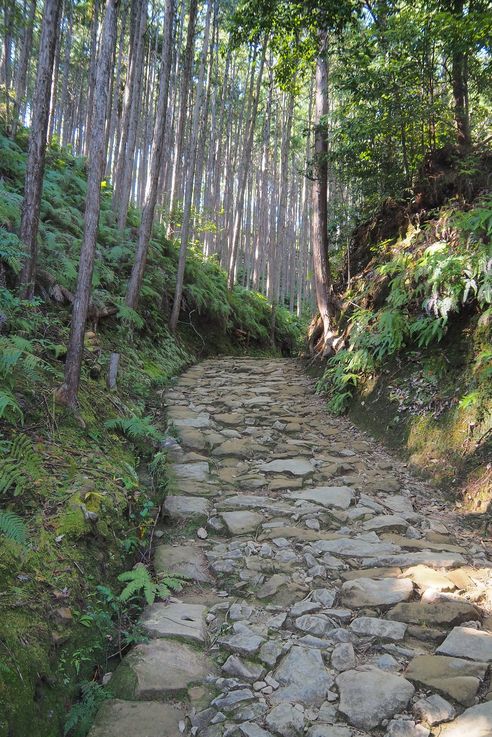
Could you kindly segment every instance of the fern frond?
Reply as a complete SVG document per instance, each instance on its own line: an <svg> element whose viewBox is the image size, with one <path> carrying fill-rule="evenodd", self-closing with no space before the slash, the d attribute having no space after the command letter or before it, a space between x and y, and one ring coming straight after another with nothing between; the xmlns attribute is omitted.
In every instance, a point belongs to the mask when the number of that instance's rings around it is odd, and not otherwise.
<svg viewBox="0 0 492 737"><path fill-rule="evenodd" d="M132 570L124 572L117 577L120 582L128 582L118 598L123 602L128 601L132 596L141 590L146 601L149 605L154 602L157 592L158 586L154 583L148 570L143 564L139 563Z"/></svg>
<svg viewBox="0 0 492 737"><path fill-rule="evenodd" d="M147 440L151 439L159 442L163 440L163 435L151 422L150 417L146 416L142 418L137 417L125 418L117 418L105 421L104 426L108 429L113 429L122 432L132 440Z"/></svg>
<svg viewBox="0 0 492 737"><path fill-rule="evenodd" d="M13 394L4 390L0 392L0 419L4 418L7 419L13 419L17 417L22 425L23 421L23 413L19 404Z"/></svg>
<svg viewBox="0 0 492 737"><path fill-rule="evenodd" d="M29 482L35 481L39 479L43 472L41 459L35 450L30 439L27 435L20 433L15 436L5 457L0 463L0 494L8 492L10 489L14 489L14 496L19 496L27 486Z"/></svg>
<svg viewBox="0 0 492 737"><path fill-rule="evenodd" d="M15 513L5 510L0 510L0 532L8 538L23 546L26 545L27 537L27 527L21 518Z"/></svg>

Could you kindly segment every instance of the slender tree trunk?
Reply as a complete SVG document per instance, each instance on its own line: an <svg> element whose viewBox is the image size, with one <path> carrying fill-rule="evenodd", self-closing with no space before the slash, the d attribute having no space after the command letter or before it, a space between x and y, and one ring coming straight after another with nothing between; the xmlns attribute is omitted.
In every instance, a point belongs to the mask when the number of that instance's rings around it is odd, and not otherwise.
<svg viewBox="0 0 492 737"><path fill-rule="evenodd" d="M129 52L128 64L120 123L118 150L116 156L116 163L113 175L114 188L113 197L113 204L114 210L118 214L125 168L128 151L128 142L130 126L130 120L134 109L133 98L135 90L135 77L137 73L138 59L143 42L143 35L145 31L143 20L146 7L144 0L132 0L131 7Z"/></svg>
<svg viewBox="0 0 492 737"><path fill-rule="evenodd" d="M122 174L120 180L116 182L118 188L117 197L117 218L119 230L123 230L126 224L134 165L139 118L141 109L141 96L146 25L147 17L147 3L143 0L140 7L141 12L139 26L139 32L134 64L132 102L129 116L128 133L122 169Z"/></svg>
<svg viewBox="0 0 492 737"><path fill-rule="evenodd" d="M90 144L93 108L93 101L95 90L96 74L97 52L98 27L99 23L99 0L94 0L93 9L93 15L91 23L89 58L88 95L85 142L85 153L88 155Z"/></svg>
<svg viewBox="0 0 492 737"><path fill-rule="evenodd" d="M92 130L89 151L87 192L84 222L84 234L80 257L77 285L73 305L70 337L65 366L64 382L58 391L58 398L72 408L76 405L82 361L85 326L90 299L95 249L99 222L101 182L104 175L105 159L105 131L108 95L110 83L111 65L116 38L117 12L117 0L106 0L105 13L101 35L100 51L97 62L94 101L92 116Z"/></svg>
<svg viewBox="0 0 492 737"><path fill-rule="evenodd" d="M146 190L141 222L139 230L136 255L126 293L126 304L136 310L141 283L145 268L149 243L157 199L159 177L162 165L164 140L166 131L170 75L172 60L172 46L175 6L175 0L166 0L165 8L164 35L160 73L159 95L155 120L150 166L150 174Z"/></svg>
<svg viewBox="0 0 492 737"><path fill-rule="evenodd" d="M72 28L73 22L73 11L72 0L67 0L68 4L67 19L67 27L65 39L62 85L60 105L60 117L58 123L58 133L62 145L66 145L68 137L67 127L68 111L67 109L68 105L69 93L68 89L69 83L70 61L73 38Z"/></svg>
<svg viewBox="0 0 492 737"><path fill-rule="evenodd" d="M203 103L203 94L205 71L205 64L208 50L212 9L212 2L208 3L207 10L198 81L194 105L190 146L190 159L188 163L183 214L183 220L174 299L169 325L171 332L176 331L181 305L186 257L191 226L191 209L195 171L196 167L197 149L200 115Z"/></svg>
<svg viewBox="0 0 492 737"><path fill-rule="evenodd" d="M177 192L177 180L182 159L184 143L184 135L192 70L194 46L195 42L196 24L198 5L198 0L190 0L186 45L184 59L184 63L181 84L181 93L179 113L176 131L175 154L169 199L169 208L170 214L167 234L168 238L172 237L174 230L174 211L176 206Z"/></svg>
<svg viewBox="0 0 492 737"><path fill-rule="evenodd" d="M228 268L228 289L232 290L234 283L237 254L239 243L240 229L243 212L245 191L251 158L254 139L254 133L259 101L267 44L265 39L258 72L255 94L252 103L247 128L246 141L243 159L243 168L241 180L239 186L237 201L235 205L236 209L233 228Z"/></svg>
<svg viewBox="0 0 492 737"><path fill-rule="evenodd" d="M320 49L316 64L315 108L314 152L315 154L313 172L311 235L316 296L318 308L323 324L323 355L328 355L333 352L333 323L336 312L333 301L331 275L328 254L327 201L327 157L328 149L326 135L326 117L328 113L328 75L326 37L320 38Z"/></svg>
<svg viewBox="0 0 492 737"><path fill-rule="evenodd" d="M459 48L459 39L454 45L452 52L452 84L457 141L460 147L468 149L471 145L471 133L468 106L468 81L467 56L465 51ZM463 17L464 5L463 0L452 0L452 11L458 20Z"/></svg>
<svg viewBox="0 0 492 737"><path fill-rule="evenodd" d="M26 17L20 54L15 85L15 99L13 112L12 137L15 137L22 105L24 98L26 87L27 75L29 59L31 51L36 4L36 0L31 0L27 17Z"/></svg>
<svg viewBox="0 0 492 737"><path fill-rule="evenodd" d="M46 0L44 7L35 92L33 103L32 117L21 219L20 238L27 247L28 254L20 275L21 295L25 298L32 298L34 293L37 252L37 241L41 196L43 180L51 83L58 25L61 6L61 0Z"/></svg>
<svg viewBox="0 0 492 737"><path fill-rule="evenodd" d="M50 109L48 125L47 142L50 142L53 136L55 121L57 96L60 61L60 49L62 38L61 30L60 28L57 37L53 71L51 88L50 105Z"/></svg>

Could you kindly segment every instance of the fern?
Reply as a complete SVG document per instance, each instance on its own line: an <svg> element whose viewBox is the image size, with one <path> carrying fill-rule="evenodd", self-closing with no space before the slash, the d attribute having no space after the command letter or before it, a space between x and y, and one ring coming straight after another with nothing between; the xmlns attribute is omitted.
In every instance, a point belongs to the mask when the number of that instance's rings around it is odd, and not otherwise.
<svg viewBox="0 0 492 737"><path fill-rule="evenodd" d="M133 441L138 441L153 440L157 442L162 442L164 438L163 434L151 423L150 417L145 416L142 418L137 417L125 418L117 418L105 421L104 426L108 429L112 429L120 431L126 435Z"/></svg>
<svg viewBox="0 0 492 737"><path fill-rule="evenodd" d="M137 328L137 329L141 329L145 324L143 318L133 309L128 306L123 300L118 301L117 307L118 309L117 313L117 317L124 322Z"/></svg>
<svg viewBox="0 0 492 737"><path fill-rule="evenodd" d="M127 584L119 596L120 602L126 602L134 596L138 594L143 595L148 605L153 604L157 596L164 598L170 595L172 591L179 591L182 587L182 582L179 578L167 575L163 576L158 583L154 582L147 568L142 563L138 563L132 570L124 572L117 577L120 582L127 582Z"/></svg>
<svg viewBox="0 0 492 737"><path fill-rule="evenodd" d="M17 417L22 424L23 421L23 413L19 404L14 395L6 390L0 390L0 419L4 418L6 419L13 420Z"/></svg>
<svg viewBox="0 0 492 737"><path fill-rule="evenodd" d="M21 495L28 485L39 479L43 472L40 457L36 452L28 436L24 434L17 434L14 438L10 445L9 451L6 456L0 463L0 494L4 494L13 489L15 497Z"/></svg>
<svg viewBox="0 0 492 737"><path fill-rule="evenodd" d="M440 342L446 332L446 320L443 318L422 317L415 320L410 326L410 332L420 348L429 346L432 342Z"/></svg>
<svg viewBox="0 0 492 737"><path fill-rule="evenodd" d="M21 384L32 385L41 379L43 371L50 370L48 365L33 353L34 349L33 342L16 335L9 337L0 337L0 418L13 422L23 419L22 411L14 392Z"/></svg>
<svg viewBox="0 0 492 737"><path fill-rule="evenodd" d="M7 265L15 274L19 273L21 269L22 261L25 255L25 252L19 239L15 234L2 231L0 242L0 261Z"/></svg>
<svg viewBox="0 0 492 737"><path fill-rule="evenodd" d="M89 730L100 705L104 701L112 698L112 694L103 686L93 681L81 683L81 697L80 701L72 706L64 726L64 737L85 737Z"/></svg>
<svg viewBox="0 0 492 737"><path fill-rule="evenodd" d="M27 527L21 518L16 514L7 510L0 510L0 532L9 539L23 546L26 545L27 537Z"/></svg>

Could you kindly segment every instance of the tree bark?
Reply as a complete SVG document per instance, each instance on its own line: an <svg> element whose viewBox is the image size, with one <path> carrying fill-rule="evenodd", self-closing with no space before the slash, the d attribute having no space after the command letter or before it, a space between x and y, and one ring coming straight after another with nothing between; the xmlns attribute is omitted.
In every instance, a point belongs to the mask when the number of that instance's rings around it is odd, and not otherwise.
<svg viewBox="0 0 492 737"><path fill-rule="evenodd" d="M459 146L463 148L469 148L472 142L468 106L468 81L467 56L464 50L459 47L460 39L454 39L452 54L452 87L454 103L454 110L457 140ZM462 0L452 0L451 6L452 12L459 21L463 16L464 4Z"/></svg>
<svg viewBox="0 0 492 737"><path fill-rule="evenodd" d="M138 237L136 255L126 293L126 304L134 310L137 306L140 288L144 273L157 199L159 178L162 165L164 140L166 131L170 75L172 60L172 44L175 8L175 0L166 0L164 26L164 36L160 72L160 78L159 95L155 120L152 147L149 178L146 191Z"/></svg>
<svg viewBox="0 0 492 737"><path fill-rule="evenodd" d="M41 196L43 180L52 74L61 4L61 0L46 0L43 15L36 82L32 111L32 119L27 161L24 194L21 217L20 238L27 247L28 254L20 275L20 290L23 297L29 299L33 298L37 255L37 241Z"/></svg>
<svg viewBox="0 0 492 737"><path fill-rule="evenodd" d="M203 44L200 62L199 75L194 105L190 146L190 159L188 163L183 214L183 220L174 299L169 325L171 332L176 331L181 305L186 257L191 226L191 208L193 192L194 178L196 167L198 135L201 109L204 101L203 96L206 58L208 53L212 7L212 2L208 3Z"/></svg>
<svg viewBox="0 0 492 737"><path fill-rule="evenodd" d="M97 237L100 209L101 181L104 175L105 157L105 129L109 86L114 46L116 41L117 7L118 0L106 0L105 13L101 35L100 51L97 62L94 101L94 108L92 114L92 131L89 152L86 206L84 220L84 234L80 257L77 284L73 306L70 337L65 366L64 382L57 393L58 399L72 408L76 406L80 377L85 327L90 299L95 249Z"/></svg>
<svg viewBox="0 0 492 737"><path fill-rule="evenodd" d="M171 238L174 232L174 210L176 205L177 193L177 181L179 168L181 164L183 153L185 125L191 79L195 38L198 4L198 0L190 0L186 46L185 50L183 72L181 82L181 98L176 131L175 154L171 182L169 200L169 220L167 233L168 238Z"/></svg>
<svg viewBox="0 0 492 737"><path fill-rule="evenodd" d="M252 103L247 127L246 142L243 157L243 167L241 180L239 184L238 196L235 205L235 214L232 234L231 245L228 268L228 289L231 291L234 285L236 262L239 243L240 229L243 212L245 191L250 164L254 138L254 133L259 101L267 44L265 39L259 66L255 93Z"/></svg>
<svg viewBox="0 0 492 737"><path fill-rule="evenodd" d="M16 134L22 103L25 95L29 58L31 51L35 13L36 7L36 0L30 0L28 15L26 19L22 42L15 84L15 100L13 113L12 134L13 138Z"/></svg>
<svg viewBox="0 0 492 737"><path fill-rule="evenodd" d="M121 171L121 177L116 183L118 189L116 194L117 206L117 218L119 230L123 230L126 224L134 166L135 152L139 119L141 108L141 94L143 71L143 64L145 44L145 36L147 16L147 4L142 0L140 11L139 31L134 62L132 66L133 72L133 85L131 106L129 111L128 132Z"/></svg>
<svg viewBox="0 0 492 737"><path fill-rule="evenodd" d="M326 42L326 37L323 33L320 39L320 48L316 63L315 102L314 155L313 170L311 237L315 285L317 304L323 325L323 336L322 355L327 356L334 352L333 343L334 336L333 325L336 312L333 300L333 292L328 252L327 203L327 189L328 181L327 158L328 150L326 134L326 118L328 111L328 72Z"/></svg>

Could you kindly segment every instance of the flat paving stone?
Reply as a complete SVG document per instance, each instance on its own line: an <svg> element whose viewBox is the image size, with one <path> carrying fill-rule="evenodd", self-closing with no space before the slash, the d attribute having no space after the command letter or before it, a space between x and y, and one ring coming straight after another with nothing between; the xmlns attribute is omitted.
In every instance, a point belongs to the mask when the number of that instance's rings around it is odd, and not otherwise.
<svg viewBox="0 0 492 737"><path fill-rule="evenodd" d="M413 583L408 579L388 578L379 579L361 578L347 581L343 584L341 590L341 600L343 605L354 608L359 608L369 606L388 606L408 599L412 596L413 590Z"/></svg>
<svg viewBox="0 0 492 737"><path fill-rule="evenodd" d="M405 676L411 681L431 688L440 693L450 697L467 707L472 704L488 668L488 664L470 661L461 658L449 657L441 655L418 655L410 662L405 672Z"/></svg>
<svg viewBox="0 0 492 737"><path fill-rule="evenodd" d="M307 476L312 475L314 471L314 467L309 461L302 457L296 457L288 459L278 459L260 465L259 470L264 473L285 473L290 474L293 476Z"/></svg>
<svg viewBox="0 0 492 737"><path fill-rule="evenodd" d="M388 618L402 622L418 624L430 626L451 626L474 620L479 620L481 616L477 609L472 605L464 601L444 600L430 603L422 602L423 601L399 603L388 612Z"/></svg>
<svg viewBox="0 0 492 737"><path fill-rule="evenodd" d="M312 502L323 507L333 507L341 509L348 509L354 498L354 493L353 489L347 486L324 486L306 490L287 495L289 498L298 499Z"/></svg>
<svg viewBox="0 0 492 737"><path fill-rule="evenodd" d="M164 513L172 519L189 520L203 520L208 517L211 506L210 501L202 497L194 496L167 496L164 503Z"/></svg>
<svg viewBox="0 0 492 737"><path fill-rule="evenodd" d="M154 551L154 568L157 574L171 574L185 579L202 583L212 583L214 579L208 571L206 560L202 549L190 543L185 546L161 545L157 545Z"/></svg>
<svg viewBox="0 0 492 737"><path fill-rule="evenodd" d="M463 627L455 627L440 646L435 651L440 654L461 657L482 662L486 661L488 662L492 661L492 633L471 628Z"/></svg>
<svg viewBox="0 0 492 737"><path fill-rule="evenodd" d="M89 734L89 737L176 737L180 734L179 724L186 714L182 708L169 704L152 701L142 702L134 702L114 699L106 701L101 705Z"/></svg>
<svg viewBox="0 0 492 737"><path fill-rule="evenodd" d="M157 638L175 638L204 643L207 637L204 619L207 609L204 605L182 603L154 603L144 609L140 622L141 626L150 637Z"/></svg>
<svg viewBox="0 0 492 737"><path fill-rule="evenodd" d="M326 699L327 693L334 682L332 676L325 667L320 651L299 646L294 646L282 660L274 673L275 680L279 682L280 688L273 693L270 698L273 703L277 704L281 702L300 703L304 705L320 705Z"/></svg>
<svg viewBox="0 0 492 737"><path fill-rule="evenodd" d="M226 526L228 532L232 535L240 535L255 531L264 520L264 517L260 514L256 512L244 510L245 511L240 511L222 512L220 515Z"/></svg>
<svg viewBox="0 0 492 737"><path fill-rule="evenodd" d="M413 695L415 690L412 684L404 678L376 669L365 671L351 670L343 673L337 677L336 681L340 694L339 711L346 716L350 724L361 729L368 730L376 727L406 707Z"/></svg>
<svg viewBox="0 0 492 737"><path fill-rule="evenodd" d="M448 724L442 725L439 737L491 737L492 733L492 700L466 709L456 720Z"/></svg>
<svg viewBox="0 0 492 737"><path fill-rule="evenodd" d="M350 630L359 636L368 637L376 637L382 640L397 641L404 639L407 625L400 622L392 622L387 620L371 617L360 617L353 620L350 625Z"/></svg>
<svg viewBox="0 0 492 737"><path fill-rule="evenodd" d="M170 640L154 640L149 643L136 645L118 667L111 680L111 692L116 697L134 701L145 700L162 700L178 694L191 686L204 682L208 675L215 673L216 667L212 660L203 653L183 643Z"/></svg>
<svg viewBox="0 0 492 737"><path fill-rule="evenodd" d="M357 538L342 537L337 539L331 540L321 541L313 545L314 549L320 552L327 552L344 557L366 558L370 557L379 558L380 556L389 554L397 551L400 549L391 543L375 540L368 540L361 537Z"/></svg>
<svg viewBox="0 0 492 737"><path fill-rule="evenodd" d="M209 466L208 462L196 462L198 463L178 464L173 464L173 471L178 478L190 479L196 481L207 481L209 474Z"/></svg>

